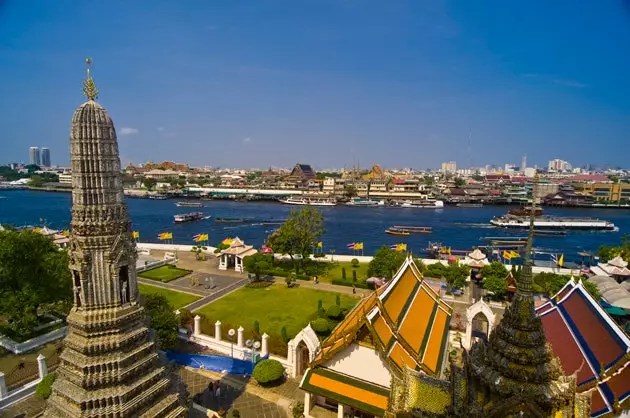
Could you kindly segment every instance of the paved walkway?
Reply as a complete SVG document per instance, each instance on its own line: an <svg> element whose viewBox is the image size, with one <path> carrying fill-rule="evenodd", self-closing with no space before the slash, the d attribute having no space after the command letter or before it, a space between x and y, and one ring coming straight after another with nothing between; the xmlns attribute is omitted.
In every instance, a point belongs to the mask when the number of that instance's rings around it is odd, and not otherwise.
<svg viewBox="0 0 630 418"><path fill-rule="evenodd" d="M192 312L193 311L199 309L208 304L234 291L239 289L245 285L249 280L245 278L233 283L228 286L223 288L188 305L183 307L183 309L186 309Z"/></svg>

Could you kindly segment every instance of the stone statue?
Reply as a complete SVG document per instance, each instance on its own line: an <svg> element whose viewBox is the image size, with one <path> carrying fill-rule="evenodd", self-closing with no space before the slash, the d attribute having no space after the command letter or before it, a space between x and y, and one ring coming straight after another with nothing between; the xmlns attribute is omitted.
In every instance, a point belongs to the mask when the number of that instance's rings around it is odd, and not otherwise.
<svg viewBox="0 0 630 418"><path fill-rule="evenodd" d="M73 290L75 298L74 297L74 301L77 307L81 307L81 290L80 286L74 286Z"/></svg>
<svg viewBox="0 0 630 418"><path fill-rule="evenodd" d="M122 287L121 291L122 297L121 300L123 305L124 304L128 302L127 287L127 281L125 280L123 281L122 282Z"/></svg>

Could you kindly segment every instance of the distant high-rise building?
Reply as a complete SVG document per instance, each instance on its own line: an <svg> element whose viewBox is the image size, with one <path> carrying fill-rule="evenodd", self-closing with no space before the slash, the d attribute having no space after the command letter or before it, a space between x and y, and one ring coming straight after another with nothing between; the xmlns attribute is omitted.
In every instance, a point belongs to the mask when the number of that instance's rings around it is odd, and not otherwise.
<svg viewBox="0 0 630 418"><path fill-rule="evenodd" d="M570 163L566 161L558 159L553 159L555 160L550 160L548 164L548 171L559 172L569 171L572 168Z"/></svg>
<svg viewBox="0 0 630 418"><path fill-rule="evenodd" d="M524 156L523 154L520 170L524 172L527 167L527 158L526 153Z"/></svg>
<svg viewBox="0 0 630 418"><path fill-rule="evenodd" d="M41 164L40 153L40 149L37 147L30 147L29 152L29 164L36 165L40 166L39 165Z"/></svg>
<svg viewBox="0 0 630 418"><path fill-rule="evenodd" d="M451 173L450 174L456 173L457 169L456 163L455 161L452 161L448 162L443 162L441 166L441 172L445 174Z"/></svg>
<svg viewBox="0 0 630 418"><path fill-rule="evenodd" d="M50 149L44 147L42 148L41 149L41 165L46 167L50 167L51 165Z"/></svg>

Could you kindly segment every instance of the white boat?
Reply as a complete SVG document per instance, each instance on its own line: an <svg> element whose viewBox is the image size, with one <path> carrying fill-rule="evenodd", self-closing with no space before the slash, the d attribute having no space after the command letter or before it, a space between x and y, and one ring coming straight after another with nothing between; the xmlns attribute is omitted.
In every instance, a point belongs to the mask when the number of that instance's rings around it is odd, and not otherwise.
<svg viewBox="0 0 630 418"><path fill-rule="evenodd" d="M182 223L196 221L209 218L204 215L204 213L200 212L191 212L193 213L180 214L174 215L174 222L177 223Z"/></svg>
<svg viewBox="0 0 630 418"><path fill-rule="evenodd" d="M384 206L385 202L382 200L376 200L360 198L355 198L346 203L345 205L350 206L369 207Z"/></svg>
<svg viewBox="0 0 630 418"><path fill-rule="evenodd" d="M204 207L204 204L202 202L188 201L179 201L181 202L176 202L176 206L181 207L199 208Z"/></svg>
<svg viewBox="0 0 630 418"><path fill-rule="evenodd" d="M395 205L404 208L429 208L433 209L438 208L444 208L444 201L438 200L426 199L428 200L416 201L405 201L401 202Z"/></svg>
<svg viewBox="0 0 630 418"><path fill-rule="evenodd" d="M323 206L335 206L337 203L335 199L329 198L324 198L302 197L289 197L285 199L278 199L282 203L294 205L300 205Z"/></svg>
<svg viewBox="0 0 630 418"><path fill-rule="evenodd" d="M577 218L559 217L541 216L534 219L534 228L542 230L567 229L596 230L618 231L618 228L611 222L593 218ZM529 218L510 215L493 218L490 223L495 226L507 228L529 228L530 222Z"/></svg>

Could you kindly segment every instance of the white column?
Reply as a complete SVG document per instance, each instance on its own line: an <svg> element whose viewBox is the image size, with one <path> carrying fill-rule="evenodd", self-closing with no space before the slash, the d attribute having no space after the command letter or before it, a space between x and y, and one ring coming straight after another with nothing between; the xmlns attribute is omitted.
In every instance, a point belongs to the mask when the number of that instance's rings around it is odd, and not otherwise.
<svg viewBox="0 0 630 418"><path fill-rule="evenodd" d="M201 317L198 315L196 315L194 319L194 330L193 335L200 335L201 333L200 325Z"/></svg>
<svg viewBox="0 0 630 418"><path fill-rule="evenodd" d="M266 333L262 333L264 334L261 337L261 354L260 352L261 357L264 357L269 354L268 349L268 341L269 337Z"/></svg>
<svg viewBox="0 0 630 418"><path fill-rule="evenodd" d="M313 397L310 393L306 392L305 391L304 408L304 415L307 417L311 417L310 412L313 406L312 404L313 398Z"/></svg>
<svg viewBox="0 0 630 418"><path fill-rule="evenodd" d="M242 348L244 347L244 329L243 327L239 327L237 331L237 347Z"/></svg>
<svg viewBox="0 0 630 418"><path fill-rule="evenodd" d="M5 380L5 376L3 372L0 372L0 399L2 399L6 397L8 393L8 392Z"/></svg>
<svg viewBox="0 0 630 418"><path fill-rule="evenodd" d="M37 358L38 365L39 377L41 378L45 377L48 373L48 371L46 361L46 357L41 354L39 354Z"/></svg>
<svg viewBox="0 0 630 418"><path fill-rule="evenodd" d="M337 418L344 418L344 408L343 404L339 403L338 405Z"/></svg>
<svg viewBox="0 0 630 418"><path fill-rule="evenodd" d="M294 342L292 338L288 343L287 346L288 346L287 359L291 367L291 376L294 378L298 377L297 376L297 370L295 358Z"/></svg>
<svg viewBox="0 0 630 418"><path fill-rule="evenodd" d="M221 340L221 322L219 321L218 320L215 324L215 338L218 342L219 341Z"/></svg>

